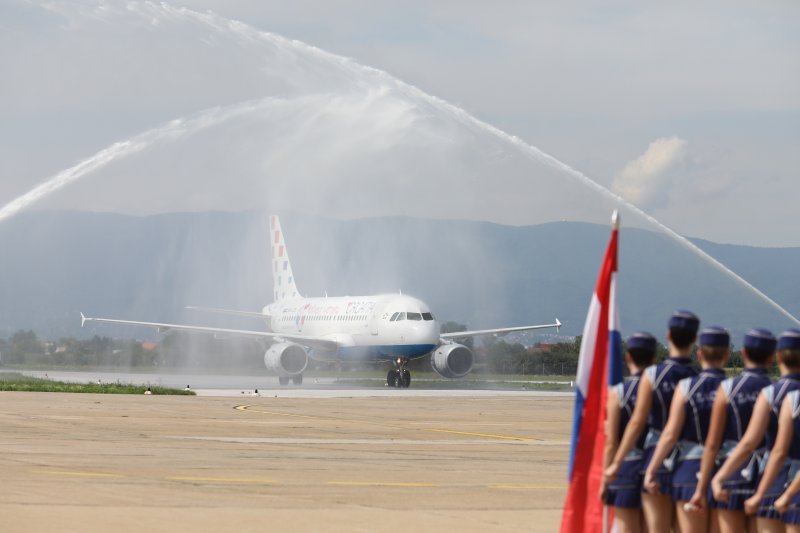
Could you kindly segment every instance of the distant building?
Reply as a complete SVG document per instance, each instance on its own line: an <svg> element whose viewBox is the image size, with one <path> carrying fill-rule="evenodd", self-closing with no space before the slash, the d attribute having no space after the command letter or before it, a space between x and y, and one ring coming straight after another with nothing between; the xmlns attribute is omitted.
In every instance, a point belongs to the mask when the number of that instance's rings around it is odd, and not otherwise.
<svg viewBox="0 0 800 533"><path fill-rule="evenodd" d="M147 352L151 352L157 350L159 346L159 344L155 342L145 341L141 343L141 347L143 351Z"/></svg>

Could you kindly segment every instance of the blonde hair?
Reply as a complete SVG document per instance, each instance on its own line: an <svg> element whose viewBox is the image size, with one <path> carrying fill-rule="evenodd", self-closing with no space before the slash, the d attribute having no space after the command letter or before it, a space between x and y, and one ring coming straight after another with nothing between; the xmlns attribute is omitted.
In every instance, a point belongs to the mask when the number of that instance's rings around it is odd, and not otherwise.
<svg viewBox="0 0 800 533"><path fill-rule="evenodd" d="M700 345L699 350L706 362L714 364L721 363L729 354L729 346L712 346Z"/></svg>

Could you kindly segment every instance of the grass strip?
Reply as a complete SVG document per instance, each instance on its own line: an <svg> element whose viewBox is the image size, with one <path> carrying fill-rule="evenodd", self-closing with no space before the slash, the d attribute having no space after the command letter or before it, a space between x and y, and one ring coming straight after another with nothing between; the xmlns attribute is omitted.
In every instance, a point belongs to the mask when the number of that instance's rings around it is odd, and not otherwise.
<svg viewBox="0 0 800 533"><path fill-rule="evenodd" d="M148 387L146 386L121 383L71 383L27 376L14 372L1 372L0 377L0 391L35 392L89 393L100 394L143 394ZM149 386L152 395L195 395L194 391L155 386Z"/></svg>

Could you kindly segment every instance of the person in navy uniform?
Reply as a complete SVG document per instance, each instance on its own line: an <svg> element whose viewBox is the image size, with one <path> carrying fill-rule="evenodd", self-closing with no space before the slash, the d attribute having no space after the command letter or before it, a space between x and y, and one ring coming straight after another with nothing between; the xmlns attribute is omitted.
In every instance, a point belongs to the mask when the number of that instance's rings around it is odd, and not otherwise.
<svg viewBox="0 0 800 533"><path fill-rule="evenodd" d="M795 427L800 432L800 386L786 393L779 406L778 426L763 474L754 495L745 502L745 511L749 513L773 513L768 517L778 516L784 524L788 519L791 526L800 525L795 510L783 517L774 504L778 498L800 470L800 438L796 438ZM792 369L800 368L800 331L790 330L783 333L778 342L778 350L784 365ZM774 408L770 414L774 414Z"/></svg>
<svg viewBox="0 0 800 533"><path fill-rule="evenodd" d="M782 348L777 355L781 378L771 385L764 388L757 398L750 421L742 438L714 476L711 483L712 492L716 501L727 502L731 496L729 491L723 486L723 482L734 476L739 469L746 467L745 462L755 451L759 450L759 480L763 473L763 465L774 445L777 432L778 412L787 393L800 388L800 351L786 347L785 337L791 336L790 332L782 333ZM769 493L764 496L756 513L756 524L758 531L783 532L784 528L779 512L775 510L773 503L778 495ZM768 330L756 329L760 334L759 346L765 349L775 350L777 342Z"/></svg>
<svg viewBox="0 0 800 533"><path fill-rule="evenodd" d="M775 500L774 506L777 511L782 513L784 522L787 532L792 533L800 533L800 498L797 497L800 493L800 476L796 475L791 481L781 496ZM796 415L793 419L794 424L792 440L796 440L800 427L797 426L797 419ZM798 391L794 391L790 394L798 394ZM800 399L800 393L797 398Z"/></svg>
<svg viewBox="0 0 800 533"><path fill-rule="evenodd" d="M741 353L745 368L739 376L726 379L720 384L716 394L695 493L690 500L690 508L714 508L720 533L737 533L745 531L755 531L755 520L745 515L743 504L754 492L758 482L758 455L754 454L749 458L744 469L738 471L722 485L731 494L727 502L716 502L709 494L709 484L717 464L723 462L743 436L749 423L756 400L762 389L772 383L767 371L773 360L774 351L766 347L761 347L763 334L760 330L752 329L745 334Z"/></svg>
<svg viewBox="0 0 800 533"><path fill-rule="evenodd" d="M670 355L664 362L647 368L641 377L635 407L613 459L604 472L605 481L610 484L617 475L626 456L633 448L643 433L647 429L644 446L643 470L647 468L659 436L668 418L672 397L678 382L682 379L697 375L697 370L692 364L691 353L694 346L699 325L699 318L691 311L677 311L670 317L667 337ZM657 473L660 490L658 494L642 493L642 507L646 525L650 533L669 532L672 526L671 471L660 464Z"/></svg>
<svg viewBox="0 0 800 533"><path fill-rule="evenodd" d="M645 332L636 332L628 338L625 359L630 375L624 382L611 387L608 393L607 414L605 431L606 435L604 454L605 465L609 464L635 407L640 377L645 368L653 364L655 360L657 341L652 334ZM615 480L607 486L603 484L604 500L605 504L614 507L615 522L618 533L638 533L645 530L641 508L641 463L644 453L644 434L642 434L632 450L626 455Z"/></svg>
<svg viewBox="0 0 800 533"><path fill-rule="evenodd" d="M695 509L686 505L695 492L699 470L716 391L725 377L724 365L728 360L730 352L730 338L727 331L719 327L705 328L700 334L698 356L702 370L697 376L684 378L679 382L672 399L668 420L660 436L644 476L644 489L656 495L660 490L657 472L669 454L673 456L672 496L675 506L678 528L683 533L702 533L708 530L710 519L708 508Z"/></svg>

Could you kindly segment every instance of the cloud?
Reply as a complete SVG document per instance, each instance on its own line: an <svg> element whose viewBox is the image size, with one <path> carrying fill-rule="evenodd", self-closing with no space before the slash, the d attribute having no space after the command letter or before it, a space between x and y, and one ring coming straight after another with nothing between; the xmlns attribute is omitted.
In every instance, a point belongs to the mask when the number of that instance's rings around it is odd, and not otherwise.
<svg viewBox="0 0 800 533"><path fill-rule="evenodd" d="M653 141L642 155L627 164L623 169L614 179L612 186L612 190L627 200L643 208L649 207L663 199L667 187L671 181L671 171L680 166L686 158L687 146L687 141L676 136L665 138L660 138Z"/></svg>

